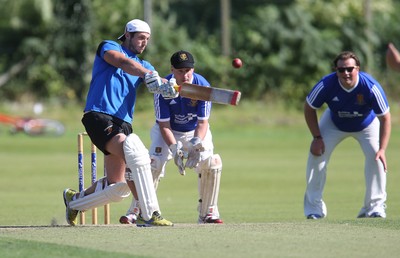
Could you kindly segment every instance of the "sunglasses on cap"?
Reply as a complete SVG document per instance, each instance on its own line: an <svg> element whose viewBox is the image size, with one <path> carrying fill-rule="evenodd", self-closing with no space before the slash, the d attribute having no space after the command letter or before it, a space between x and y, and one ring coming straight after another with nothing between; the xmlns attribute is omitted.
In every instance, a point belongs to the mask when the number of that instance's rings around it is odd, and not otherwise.
<svg viewBox="0 0 400 258"><path fill-rule="evenodd" d="M351 67L339 67L335 69L340 73L344 73L346 70L349 74L350 73L358 66L355 66Z"/></svg>

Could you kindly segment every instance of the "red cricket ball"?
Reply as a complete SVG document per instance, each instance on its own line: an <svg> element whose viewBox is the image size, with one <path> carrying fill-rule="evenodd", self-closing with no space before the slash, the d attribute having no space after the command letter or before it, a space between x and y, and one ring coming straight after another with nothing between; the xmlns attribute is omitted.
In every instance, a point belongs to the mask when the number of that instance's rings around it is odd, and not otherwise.
<svg viewBox="0 0 400 258"><path fill-rule="evenodd" d="M242 59L236 58L234 60L233 58L232 65L233 67L237 69L242 67L243 64L241 60Z"/></svg>

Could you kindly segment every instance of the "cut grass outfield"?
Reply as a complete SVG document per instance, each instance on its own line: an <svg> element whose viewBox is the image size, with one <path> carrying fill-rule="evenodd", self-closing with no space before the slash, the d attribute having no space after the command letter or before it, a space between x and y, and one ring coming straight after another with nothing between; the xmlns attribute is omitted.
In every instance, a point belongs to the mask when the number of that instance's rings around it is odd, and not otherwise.
<svg viewBox="0 0 400 258"><path fill-rule="evenodd" d="M56 227L2 228L2 237L0 237L0 248L4 251L2 257L398 257L398 248L399 222L379 221L353 220L340 222L328 221L309 221L276 223L272 222L258 223L228 223L224 225L200 225L179 223L171 228L140 228L116 225L112 226Z"/></svg>
<svg viewBox="0 0 400 258"><path fill-rule="evenodd" d="M0 166L0 253L3 257L205 257L397 257L400 249L397 243L400 236L400 187L399 133L398 122L394 119L392 138L387 154L389 163L387 219L355 219L362 204L364 192L363 165L363 156L357 142L349 139L342 143L332 156L325 193L325 200L328 206L328 218L318 221L308 221L304 219L302 205L305 183L305 166L310 137L301 114L259 104L242 104L237 107L215 107L211 121L216 151L224 159L219 208L225 225L197 225L197 183L195 174L189 170L184 178L180 175L171 163L168 167L167 177L160 183L158 194L163 215L177 224L172 228L139 228L117 224L119 216L124 214L130 203L130 198L111 206L111 220L114 225L68 227L65 222L62 190L67 187L77 187L76 134L82 130L79 110L69 108L67 113L49 113L44 115L61 119L67 126L67 133L59 138L30 137L23 135L9 135L5 127L0 127ZM141 112L136 115L135 130L148 147L149 143L148 130L153 123L152 112ZM392 106L393 118L398 116Z"/></svg>

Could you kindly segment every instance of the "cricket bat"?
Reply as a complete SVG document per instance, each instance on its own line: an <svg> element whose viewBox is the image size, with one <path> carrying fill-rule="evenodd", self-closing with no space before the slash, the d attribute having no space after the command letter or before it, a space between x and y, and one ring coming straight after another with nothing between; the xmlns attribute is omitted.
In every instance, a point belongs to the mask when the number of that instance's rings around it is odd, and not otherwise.
<svg viewBox="0 0 400 258"><path fill-rule="evenodd" d="M207 87L194 84L187 83L183 83L180 87L178 84L175 88L180 94L180 96L196 100L209 101L214 103L234 105L234 106L238 105L241 97L241 92L236 90L231 90L219 88L211 87Z"/></svg>

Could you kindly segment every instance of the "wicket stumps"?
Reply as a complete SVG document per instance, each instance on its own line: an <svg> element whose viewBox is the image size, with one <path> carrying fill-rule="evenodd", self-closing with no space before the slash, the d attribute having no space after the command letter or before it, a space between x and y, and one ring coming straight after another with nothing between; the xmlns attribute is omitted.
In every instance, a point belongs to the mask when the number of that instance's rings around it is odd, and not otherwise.
<svg viewBox="0 0 400 258"><path fill-rule="evenodd" d="M83 191L85 188L84 180L85 176L84 169L84 136L88 136L86 132L78 133L78 186L79 192ZM96 146L90 141L91 147L91 184L97 181L97 159ZM106 204L104 207L104 224L110 224L110 205ZM93 208L91 213L92 217L92 224L98 224L98 219L97 208ZM80 212L80 224L83 225L85 224L85 212ZM106 175L106 171L104 166L104 175Z"/></svg>

